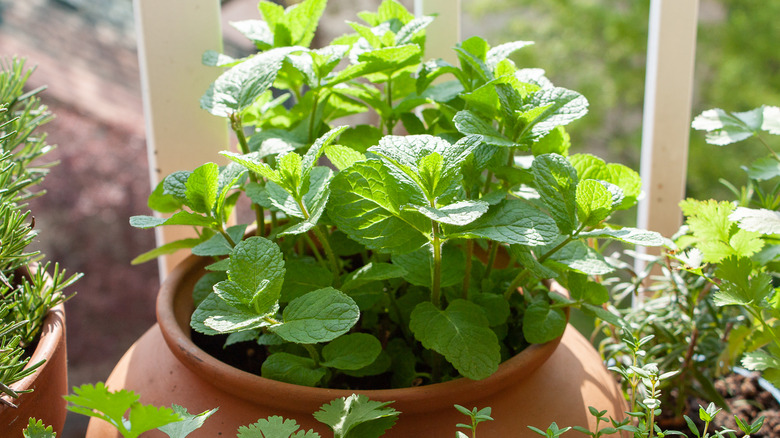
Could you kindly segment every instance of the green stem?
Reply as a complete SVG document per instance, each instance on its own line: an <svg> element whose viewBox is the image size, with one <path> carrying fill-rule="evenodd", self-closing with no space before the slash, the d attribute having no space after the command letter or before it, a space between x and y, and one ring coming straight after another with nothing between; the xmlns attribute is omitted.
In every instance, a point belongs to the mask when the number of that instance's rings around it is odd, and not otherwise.
<svg viewBox="0 0 780 438"><path fill-rule="evenodd" d="M394 125L392 117L393 102L392 99L392 84L391 75L387 75L386 90L385 88L386 96L386 102L388 109L390 112L390 116L385 120L385 124L386 130L387 135L392 135Z"/></svg>
<svg viewBox="0 0 780 438"><path fill-rule="evenodd" d="M314 242L308 234L309 233L303 233L303 240L306 242L313 254L318 263L322 265L323 267L328 268L328 267L324 259L319 250Z"/></svg>
<svg viewBox="0 0 780 438"><path fill-rule="evenodd" d="M760 135L756 134L757 139L762 143L765 147L773 156L777 161L780 161L780 157L764 140Z"/></svg>
<svg viewBox="0 0 780 438"><path fill-rule="evenodd" d="M248 154L250 151L247 139L244 133L241 117L238 113L231 113L229 117L231 123L231 127L237 137L240 151L243 154ZM262 236L265 230L264 211L263 207L257 204L253 204L253 209L255 213L255 220L258 225L255 234L258 236ZM258 182L258 176L253 172L249 172L249 177L251 182L256 183Z"/></svg>
<svg viewBox="0 0 780 438"><path fill-rule="evenodd" d="M301 344L307 351L310 356L314 361L315 362L315 366L319 366L320 361L320 357L319 354L312 344Z"/></svg>
<svg viewBox="0 0 780 438"><path fill-rule="evenodd" d="M312 231L320 242L328 260L333 274L333 284L335 288L339 288L341 286L340 271L336 257L330 245L326 234L319 226L315 226Z"/></svg>
<svg viewBox="0 0 780 438"><path fill-rule="evenodd" d="M435 221L432 220L433 242L433 259L432 276L431 301L437 309L441 309L441 283L442 243L439 236L438 225Z"/></svg>
<svg viewBox="0 0 780 438"><path fill-rule="evenodd" d="M488 255L488 259L485 272L483 276L484 279L488 279L490 276L495 263L496 256L500 245L495 241L490 241L490 249Z"/></svg>
<svg viewBox="0 0 780 438"><path fill-rule="evenodd" d="M776 335L773 329L766 323L759 310L757 310L751 307L745 307L748 311L753 317L757 319L762 326L768 333L774 341L775 345L780 346L780 340Z"/></svg>
<svg viewBox="0 0 780 438"><path fill-rule="evenodd" d="M311 144L314 140L315 133L314 126L316 119L317 107L319 103L319 86L318 89L314 91L314 96L309 120L308 139Z"/></svg>
<svg viewBox="0 0 780 438"><path fill-rule="evenodd" d="M466 241L466 267L464 277L462 293L462 298L468 300L468 293L470 286L470 282L472 266L472 260L474 248L474 241L470 239Z"/></svg>

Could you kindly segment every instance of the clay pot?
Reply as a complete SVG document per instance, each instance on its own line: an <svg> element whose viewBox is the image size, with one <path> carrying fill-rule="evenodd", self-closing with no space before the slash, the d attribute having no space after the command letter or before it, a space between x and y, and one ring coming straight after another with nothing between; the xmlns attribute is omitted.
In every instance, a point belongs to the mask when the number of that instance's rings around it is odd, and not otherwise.
<svg viewBox="0 0 780 438"><path fill-rule="evenodd" d="M10 386L15 391L32 389L32 392L24 393L14 400L7 396L1 396L6 400L16 404L17 409L0 403L0 434L4 437L22 437L22 431L28 424L28 418L33 417L52 427L59 435L64 424L66 416L66 402L62 397L68 393L65 318L64 306L60 304L49 311L42 327L40 340L27 365L37 364L40 360L46 360L35 372Z"/></svg>
<svg viewBox="0 0 780 438"><path fill-rule="evenodd" d="M453 403L469 407L491 407L494 420L479 424L479 435L487 437L510 437L536 436L525 426L530 425L545 429L554 421L561 425L593 426L594 422L588 413L588 405L603 410L620 419L626 407L619 388L588 341L570 326L561 338L545 344L532 346L501 365L496 373L484 380L474 381L463 378L443 383L404 389L359 391L374 400L389 401L401 414L395 426L387 432L386 437L450 437L455 436L456 424L467 419L453 408ZM239 426L254 423L260 418L276 415L294 419L306 429L315 429L322 437L333 436L327 426L316 421L311 414L334 398L350 396L354 391L304 387L262 378L231 367L208 355L190 341L189 321L193 308L191 292L208 261L190 256L171 273L161 288L157 304L158 323L145 333L122 358L106 383L112 390L127 389L141 393L141 402L159 405L181 404L191 412L200 412L217 407L221 408L192 437L234 436ZM87 434L88 438L118 437L117 433L103 421L92 418ZM166 437L155 430L149 437Z"/></svg>

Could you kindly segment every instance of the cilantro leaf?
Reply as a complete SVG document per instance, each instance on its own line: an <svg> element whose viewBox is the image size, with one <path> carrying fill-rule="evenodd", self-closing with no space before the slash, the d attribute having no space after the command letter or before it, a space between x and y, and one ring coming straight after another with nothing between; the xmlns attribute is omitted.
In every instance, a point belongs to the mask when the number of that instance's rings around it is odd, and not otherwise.
<svg viewBox="0 0 780 438"><path fill-rule="evenodd" d="M321 436L312 430L306 431L299 430L300 426L293 419L284 419L279 416L271 416L266 419L261 419L254 423L248 426L240 426L236 438L318 438Z"/></svg>
<svg viewBox="0 0 780 438"><path fill-rule="evenodd" d="M314 413L315 419L329 426L334 431L334 438L378 438L395 423L399 412L387 406L393 402L383 402L373 401L364 395L353 394L349 397L336 399L329 403L322 406L320 410Z"/></svg>

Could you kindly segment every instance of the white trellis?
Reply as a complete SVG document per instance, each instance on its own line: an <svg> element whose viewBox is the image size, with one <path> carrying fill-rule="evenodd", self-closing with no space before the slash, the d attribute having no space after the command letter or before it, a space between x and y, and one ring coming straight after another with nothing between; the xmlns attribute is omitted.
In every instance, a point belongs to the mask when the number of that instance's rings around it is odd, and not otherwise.
<svg viewBox="0 0 780 438"><path fill-rule="evenodd" d="M153 186L165 175L177 170L190 169L215 158L217 152L227 147L228 131L226 122L199 109L196 103L203 92L218 73L217 69L201 66L201 54L208 49L221 50L222 43L220 0L134 0L139 43L139 53L151 181ZM699 0L651 0L641 166L646 196L640 203L638 225L669 236L679 228L682 219L677 203L683 197L687 163L697 17ZM459 40L461 0L415 0L415 13L420 14L438 13L439 17L428 32L429 56L451 56L450 48ZM161 244L180 236L181 231L166 230L157 233L157 243ZM161 277L178 261L179 257L170 256L160 262Z"/></svg>

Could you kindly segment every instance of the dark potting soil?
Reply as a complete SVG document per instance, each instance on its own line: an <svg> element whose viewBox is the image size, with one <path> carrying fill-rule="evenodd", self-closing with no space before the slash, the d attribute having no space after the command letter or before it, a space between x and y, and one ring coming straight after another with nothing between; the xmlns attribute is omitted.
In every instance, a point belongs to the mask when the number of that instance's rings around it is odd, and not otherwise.
<svg viewBox="0 0 780 438"><path fill-rule="evenodd" d="M228 335L204 335L191 329L191 338L194 343L205 352L224 363L244 371L260 376L262 364L268 354L266 348L254 342L242 342L223 347ZM327 384L330 389L368 390L375 389L387 389L392 387L390 372L374 376L354 377L342 374L336 376ZM418 384L423 382L414 382Z"/></svg>
<svg viewBox="0 0 780 438"><path fill-rule="evenodd" d="M711 435L715 431L720 430L724 427L737 431L737 436L742 436L734 419L734 415L751 424L763 415L765 419L762 429L756 434L751 435L752 438L775 438L780 437L780 404L771 393L763 389L759 384L759 373L751 373L747 377L734 373L715 382L714 387L725 399L728 409L723 409L716 417L714 422L710 424L708 431ZM710 401L697 398L690 398L687 404L687 414L699 427L700 432L704 423L699 420L698 410L700 406L706 408ZM693 436L685 424L671 424L661 419L662 429L669 430L678 430L689 436Z"/></svg>

